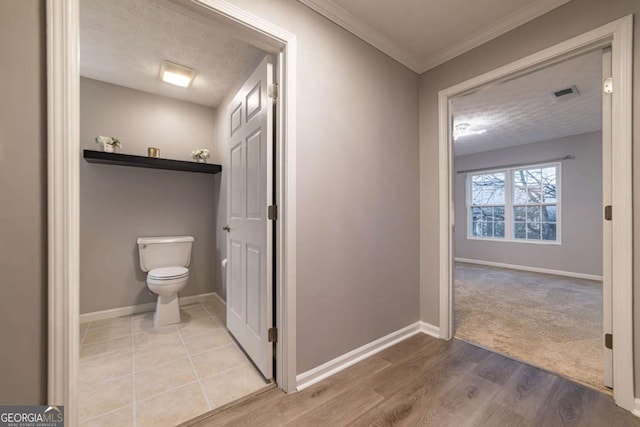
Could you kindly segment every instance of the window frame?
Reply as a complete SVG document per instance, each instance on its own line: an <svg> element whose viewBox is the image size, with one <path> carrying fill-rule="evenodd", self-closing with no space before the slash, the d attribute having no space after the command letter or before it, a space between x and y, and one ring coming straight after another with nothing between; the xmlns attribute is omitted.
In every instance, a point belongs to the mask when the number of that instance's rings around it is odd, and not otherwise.
<svg viewBox="0 0 640 427"><path fill-rule="evenodd" d="M509 167L495 168L470 172L466 173L465 184L465 212L467 229L466 238L470 240L512 243L521 243L543 245L561 245L562 215L561 203L562 191L562 181L561 179L562 171L560 162L547 162L541 163L524 164L514 167ZM513 176L513 172L522 169L539 168L552 167L556 167L556 240L551 240L515 239L514 217L513 213L514 207L514 198L513 191L514 187ZM505 173L505 237L485 237L472 235L472 217L471 213L472 201L472 180L474 176L489 174L493 173ZM541 203L537 206L552 205L554 203ZM516 204L520 206L523 204Z"/></svg>

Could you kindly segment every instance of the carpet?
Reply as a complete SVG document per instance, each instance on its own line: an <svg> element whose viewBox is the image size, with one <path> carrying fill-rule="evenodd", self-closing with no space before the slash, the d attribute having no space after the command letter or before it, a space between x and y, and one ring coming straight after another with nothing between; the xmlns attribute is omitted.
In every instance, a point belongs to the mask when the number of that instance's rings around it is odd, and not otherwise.
<svg viewBox="0 0 640 427"><path fill-rule="evenodd" d="M602 312L602 282L468 264L456 263L454 293L456 337L505 354L601 390L608 390L603 385Z"/></svg>

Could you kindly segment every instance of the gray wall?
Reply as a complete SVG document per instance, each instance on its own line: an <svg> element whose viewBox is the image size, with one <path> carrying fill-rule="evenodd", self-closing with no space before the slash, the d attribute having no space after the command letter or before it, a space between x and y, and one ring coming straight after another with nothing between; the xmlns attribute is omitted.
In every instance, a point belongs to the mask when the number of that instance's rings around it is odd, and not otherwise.
<svg viewBox="0 0 640 427"><path fill-rule="evenodd" d="M46 176L46 99L45 50L45 2L31 0L0 1L0 91L3 101L0 106L0 202L0 268L2 272L0 310L0 405L46 404L47 321L46 294L47 285Z"/></svg>
<svg viewBox="0 0 640 427"><path fill-rule="evenodd" d="M594 275L602 275L602 155L601 132L595 132L542 142L456 157L455 170L487 169L500 165L519 163L535 163L543 160L573 155L576 159L561 162L561 245L501 242L467 239L467 210L465 206L465 190L467 174L463 173L455 175L455 257L488 261Z"/></svg>
<svg viewBox="0 0 640 427"><path fill-rule="evenodd" d="M632 13L636 14L634 22L634 74L633 91L634 109L633 114L634 142L636 146L640 143L640 47L640 2L636 0L573 0L568 3L483 45L453 59L425 73L420 76L420 181L423 185L420 189L420 260L420 284L421 320L435 325L439 324L439 298L438 277L439 273L438 238L439 225L437 204L438 194L438 91L499 67ZM634 316L636 384L640 384L640 313L635 309ZM634 153L634 211L640 210L640 150L636 149ZM634 231L634 248L640 248L640 220L636 220ZM634 272L636 276L640 271L640 249L634 252ZM640 307L640 287L635 284L634 307Z"/></svg>
<svg viewBox="0 0 640 427"><path fill-rule="evenodd" d="M289 0L258 1L252 0L232 0L240 7L296 34L298 38L297 99L297 371L303 372L418 320L419 316L418 296L419 209L418 116L417 75L298 2Z"/></svg>
<svg viewBox="0 0 640 427"><path fill-rule="evenodd" d="M191 235L195 237L190 268L190 278L182 296L213 292L217 266L214 261L216 232L215 227L216 203L214 195L218 184L213 175L96 164L91 164L81 160L81 261L80 312L85 313L155 301L156 297L148 292L146 285L146 274L140 270L136 240L139 236ZM144 155L148 146L160 147L163 158L190 160L190 152L196 148L214 148L217 136L215 109L172 99L89 79L81 78L81 147L87 149L98 149L93 141L96 135L117 136L123 143L122 153Z"/></svg>

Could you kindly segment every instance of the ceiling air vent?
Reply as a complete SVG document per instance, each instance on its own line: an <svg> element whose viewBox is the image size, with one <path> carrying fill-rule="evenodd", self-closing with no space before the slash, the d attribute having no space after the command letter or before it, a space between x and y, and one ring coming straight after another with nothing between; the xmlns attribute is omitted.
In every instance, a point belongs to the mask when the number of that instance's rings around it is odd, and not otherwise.
<svg viewBox="0 0 640 427"><path fill-rule="evenodd" d="M552 98L558 101L562 101L570 99L579 96L579 91L575 85L568 88L565 88L551 92Z"/></svg>

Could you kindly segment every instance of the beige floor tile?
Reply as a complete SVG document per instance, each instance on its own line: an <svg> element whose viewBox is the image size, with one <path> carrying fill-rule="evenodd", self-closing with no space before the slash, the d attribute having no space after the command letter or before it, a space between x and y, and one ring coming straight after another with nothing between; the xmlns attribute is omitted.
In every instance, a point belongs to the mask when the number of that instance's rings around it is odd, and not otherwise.
<svg viewBox="0 0 640 427"><path fill-rule="evenodd" d="M247 361L242 352L235 347L235 343L224 347L220 347L210 351L193 356L192 355L192 360L196 369L196 373L201 379L247 363Z"/></svg>
<svg viewBox="0 0 640 427"><path fill-rule="evenodd" d="M200 319L192 319L191 321L179 324L177 327L182 337L186 337L201 334L207 332L213 331L218 329L222 329L223 327L219 322L211 318L202 318Z"/></svg>
<svg viewBox="0 0 640 427"><path fill-rule="evenodd" d="M206 318L210 318L209 313L203 306L198 303L192 305L181 307L181 315L183 323L187 323L191 320Z"/></svg>
<svg viewBox="0 0 640 427"><path fill-rule="evenodd" d="M103 414L132 404L133 400L133 384L132 375L117 379L96 384L90 383L81 385L78 391L78 399L79 417L81 422L85 421Z"/></svg>
<svg viewBox="0 0 640 427"><path fill-rule="evenodd" d="M123 317L119 317L95 321L90 323L90 329L95 329L105 327L118 327L125 326L131 327L131 316L125 316Z"/></svg>
<svg viewBox="0 0 640 427"><path fill-rule="evenodd" d="M126 427L133 426L133 410L132 405L90 420L85 422L81 422L81 427L112 427L116 426L121 427Z"/></svg>
<svg viewBox="0 0 640 427"><path fill-rule="evenodd" d="M83 344L90 344L110 340L127 336L130 336L132 333L130 325L113 325L111 326L105 326L98 328L94 329L90 327L86 334Z"/></svg>
<svg viewBox="0 0 640 427"><path fill-rule="evenodd" d="M260 374L248 363L238 367L202 380L202 385L211 403L213 408L221 406L259 390L267 385Z"/></svg>
<svg viewBox="0 0 640 427"><path fill-rule="evenodd" d="M229 335L223 328L202 334L182 338L190 355L193 355L216 348L222 346L228 345L233 343L233 339Z"/></svg>
<svg viewBox="0 0 640 427"><path fill-rule="evenodd" d="M114 355L118 353L129 353L129 358L132 350L132 336L126 336L128 337L119 338L92 344L83 345L80 350L80 358L81 362L97 357L102 356Z"/></svg>
<svg viewBox="0 0 640 427"><path fill-rule="evenodd" d="M168 362L187 357L187 353L184 348L183 344L178 340L167 343L162 343L144 350L137 350L134 355L134 360L135 364L134 368L136 372L142 371Z"/></svg>
<svg viewBox="0 0 640 427"><path fill-rule="evenodd" d="M154 330L155 328L153 322L154 312L149 312L145 313L134 315L132 319L134 330Z"/></svg>
<svg viewBox="0 0 640 427"><path fill-rule="evenodd" d="M216 299L210 300L202 303L203 306L210 314L215 316L220 319L222 318L226 318L226 305Z"/></svg>
<svg viewBox="0 0 640 427"><path fill-rule="evenodd" d="M209 408L200 386L197 382L184 387L167 392L147 400L138 402L136 410L136 423L137 427L155 427L174 426L209 411Z"/></svg>
<svg viewBox="0 0 640 427"><path fill-rule="evenodd" d="M84 335L88 329L90 324L89 322L85 323L81 323L79 326L79 334L81 339L84 338Z"/></svg>
<svg viewBox="0 0 640 427"><path fill-rule="evenodd" d="M122 353L114 355L97 357L88 361L80 363L79 370L79 379L81 383L87 383L95 385L100 382L113 378L124 376L132 373L132 359L130 354L126 353Z"/></svg>
<svg viewBox="0 0 640 427"><path fill-rule="evenodd" d="M135 382L136 386L135 391L137 400L142 400L192 382L196 381L196 375L188 358L185 358L173 361L163 365L143 371L135 373Z"/></svg>
<svg viewBox="0 0 640 427"><path fill-rule="evenodd" d="M180 342L180 337L175 327L171 326L171 327L148 331L146 330L137 332L134 336L134 351L136 352L164 345L173 345Z"/></svg>

